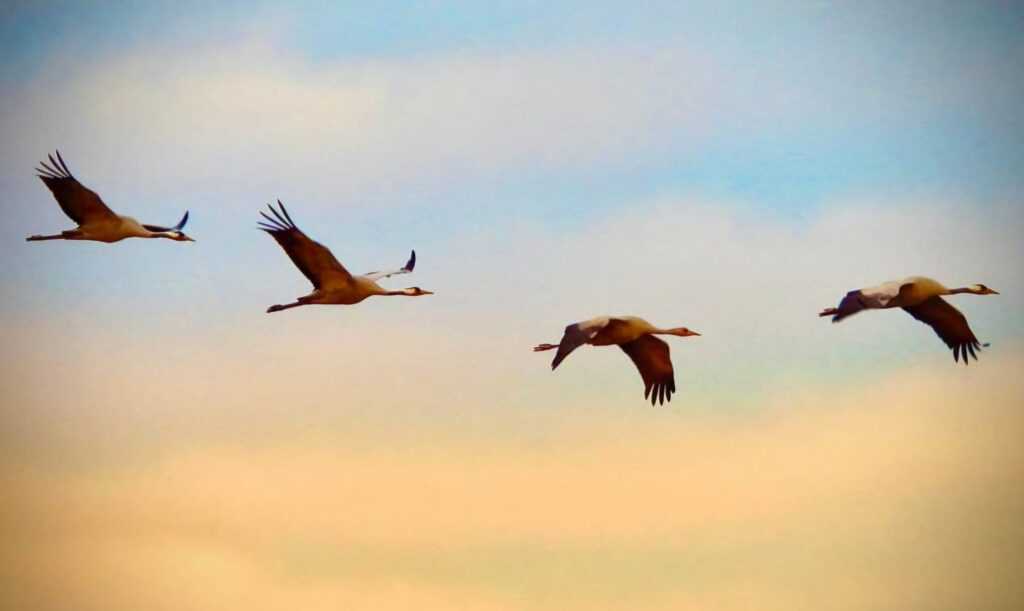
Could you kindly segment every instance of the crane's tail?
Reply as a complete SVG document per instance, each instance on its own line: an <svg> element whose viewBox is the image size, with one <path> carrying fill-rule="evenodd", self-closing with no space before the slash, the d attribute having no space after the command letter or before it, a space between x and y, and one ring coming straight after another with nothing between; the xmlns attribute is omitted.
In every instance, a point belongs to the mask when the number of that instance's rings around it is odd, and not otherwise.
<svg viewBox="0 0 1024 611"><path fill-rule="evenodd" d="M534 352L539 352L556 349L560 346L555 344L545 343L535 346L533 349Z"/></svg>
<svg viewBox="0 0 1024 611"><path fill-rule="evenodd" d="M818 314L819 317L824 317L833 315L838 314L839 310L836 308L827 308Z"/></svg>

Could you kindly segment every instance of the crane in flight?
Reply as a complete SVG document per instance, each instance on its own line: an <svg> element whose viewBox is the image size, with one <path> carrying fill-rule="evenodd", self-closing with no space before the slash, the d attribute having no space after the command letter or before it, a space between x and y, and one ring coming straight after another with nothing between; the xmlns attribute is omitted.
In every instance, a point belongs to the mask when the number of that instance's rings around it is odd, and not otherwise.
<svg viewBox="0 0 1024 611"><path fill-rule="evenodd" d="M50 165L44 161L36 169L37 175L49 189L65 214L79 226L53 235L35 235L28 237L26 241L63 240L85 240L112 243L128 238L162 238L178 241L195 241L182 231L189 218L188 210L176 225L169 227L139 223L135 218L115 214L95 192L84 186L70 172L59 151L55 151L58 158L48 155Z"/></svg>
<svg viewBox="0 0 1024 611"><path fill-rule="evenodd" d="M408 296L413 297L434 294L416 286L394 291L386 290L378 284L377 280L412 272L416 262L416 255L414 250L404 266L396 270L371 272L361 275L352 275L334 256L328 248L310 238L295 225L282 203L277 200L279 210L268 204L272 217L261 210L264 221L259 221L259 228L271 235L283 249L295 265L314 286L313 293L297 298L293 303L271 305L266 312L272 313L300 306L318 304L331 304L350 305L358 303L372 296Z"/></svg>
<svg viewBox="0 0 1024 611"><path fill-rule="evenodd" d="M641 318L630 316L604 316L568 325L559 344L544 343L533 348L534 352L558 349L551 366L553 371L575 349L585 344L597 346L618 345L631 359L641 375L645 387L644 398L650 398L652 405L670 401L672 393L676 391L673 368L668 344L655 336L659 334L685 337L701 335L684 327L661 329Z"/></svg>
<svg viewBox="0 0 1024 611"><path fill-rule="evenodd" d="M835 308L827 308L818 314L822 317L832 316L832 323L837 323L852 315L868 309L884 309L900 307L916 319L932 327L936 334L953 352L954 360L958 362L962 356L965 365L969 364L969 357L977 358L976 351L989 344L981 344L969 326L966 317L941 296L958 294L993 295L1000 294L982 284L950 289L933 279L919 276L913 276L900 281L889 281L877 286L849 291Z"/></svg>

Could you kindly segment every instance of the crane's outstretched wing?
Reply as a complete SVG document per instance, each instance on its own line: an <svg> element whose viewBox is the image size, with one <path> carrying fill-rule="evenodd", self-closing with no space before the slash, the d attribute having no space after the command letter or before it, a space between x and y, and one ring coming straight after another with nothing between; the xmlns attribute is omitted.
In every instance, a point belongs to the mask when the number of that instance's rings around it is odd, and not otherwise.
<svg viewBox="0 0 1024 611"><path fill-rule="evenodd" d="M179 222L179 223L172 227L168 227L153 225L143 224L143 227L151 231L158 232L177 231L181 231L187 223L189 217L189 213L187 210L183 217Z"/></svg>
<svg viewBox="0 0 1024 611"><path fill-rule="evenodd" d="M261 211L260 214L267 220L259 222L259 228L272 236L286 252L296 266L310 281L318 289L328 285L350 284L353 280L351 275L325 246L312 240L295 226L282 203L278 200L279 211L274 209L272 205L268 206L276 219Z"/></svg>
<svg viewBox="0 0 1024 611"><path fill-rule="evenodd" d="M552 362L552 371L573 351L580 346L585 344L606 326L611 320L607 318L599 318L568 325L565 329L556 354Z"/></svg>
<svg viewBox="0 0 1024 611"><path fill-rule="evenodd" d="M82 185L70 172L60 154L57 150L57 160L52 155L48 155L51 166L42 160L41 167L36 167L37 175L49 189L65 214L80 226L98 220L118 218L116 214L108 207L96 193Z"/></svg>
<svg viewBox="0 0 1024 611"><path fill-rule="evenodd" d="M868 307L862 299L862 295L860 290L855 290L847 293L840 302L838 308L828 308L822 311L818 316L832 316L832 322L837 323L850 316L862 311Z"/></svg>
<svg viewBox="0 0 1024 611"><path fill-rule="evenodd" d="M641 375L645 386L645 399L650 397L652 405L656 403L661 404L671 400L671 396L675 389L674 372L670 357L669 347L667 343L658 338L651 335L644 335L635 340L619 346L631 358Z"/></svg>
<svg viewBox="0 0 1024 611"><path fill-rule="evenodd" d="M866 309L876 309L890 307L893 301L899 298L904 288L911 284L900 281L890 281L875 287L853 290L848 292L843 298L837 308L829 308L821 312L818 316L832 316L832 322L837 323Z"/></svg>
<svg viewBox="0 0 1024 611"><path fill-rule="evenodd" d="M916 319L929 325L950 349L952 349L955 361L959 361L961 355L966 366L969 362L969 356L973 356L977 360L976 350L981 350L981 345L969 326L967 321L963 314L949 303L938 296L934 296L917 305L902 308Z"/></svg>
<svg viewBox="0 0 1024 611"><path fill-rule="evenodd" d="M391 277L390 276L409 273L413 271L416 261L416 255L415 250L413 250L409 259L402 268L396 270L386 271L375 271L364 274L364 277L375 280Z"/></svg>

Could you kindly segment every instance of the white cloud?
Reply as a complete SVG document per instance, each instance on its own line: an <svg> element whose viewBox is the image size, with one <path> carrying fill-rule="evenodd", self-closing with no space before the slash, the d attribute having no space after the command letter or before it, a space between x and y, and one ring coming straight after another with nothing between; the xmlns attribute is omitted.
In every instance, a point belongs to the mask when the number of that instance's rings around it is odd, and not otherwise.
<svg viewBox="0 0 1024 611"><path fill-rule="evenodd" d="M46 151L60 145L79 167L88 159L91 174L110 186L121 173L127 183L147 183L148 192L187 180L191 187L238 181L296 189L305 189L331 199L362 192L374 185L429 181L456 175L470 177L534 166L571 167L656 150L679 140L699 139L720 111L719 87L705 61L695 61L685 50L669 48L583 49L447 56L432 58L312 62L278 47L247 40L190 50L154 48L89 62L55 61L32 85L5 94L4 132L17 146L4 149L4 162L24 164L26 151Z"/></svg>

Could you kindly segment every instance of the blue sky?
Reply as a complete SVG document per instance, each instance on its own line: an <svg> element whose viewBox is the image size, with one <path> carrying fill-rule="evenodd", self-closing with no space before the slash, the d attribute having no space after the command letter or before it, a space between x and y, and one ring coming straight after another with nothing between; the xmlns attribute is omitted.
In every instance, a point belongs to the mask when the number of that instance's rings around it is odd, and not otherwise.
<svg viewBox="0 0 1024 611"><path fill-rule="evenodd" d="M894 208L913 231L915 206L938 216L957 209L984 235L988 223L1007 231L1018 224L1024 144L1018 101L1024 97L1018 68L1024 53L1017 7L1003 5L870 4L853 7L818 2L747 5L654 5L628 12L613 4L435 4L364 7L337 3L277 5L221 4L212 12L199 4L81 5L21 5L8 9L3 22L4 130L11 134L3 154L5 256L19 263L8 272L8 289L22 297L1 306L14 321L57 307L69 286L90 293L79 309L125 303L121 316L145 320L181 317L200 327L235 320L233 308L246 308L263 286L295 276L265 237L252 230L258 206L281 197L304 226L356 267L377 268L414 247L420 249L422 271L448 274L421 279L458 285L467 246L492 233L497 236L477 254L490 270L520 265L495 292L529 293L529 264L516 261L516 240L572 241L618 218L656 216L666 209L680 219L678 259L700 227L686 226L690 207L713 206L732 224L759 227L760 239L814 238L815 229L838 215ZM191 208L195 249L166 244L25 246L22 236L67 224L29 169L44 153L59 146L81 180L99 191L113 207L151 222L169 223ZM833 279L825 270L785 282L826 283L830 301L850 288L912 273L934 274L950 283L1017 281L1013 269L985 269L983 261L1012 259L1019 247L998 241L973 245L963 262L966 279L931 262L939 252L907 246L872 273ZM875 246L869 221L862 236L848 234L844 257ZM714 298L693 276L676 279L688 303L694 293ZM999 313L993 332L1017 338L1021 328ZM105 284L107 256L115 257L124 282ZM720 247L756 262L762 256L738 243ZM578 271L565 269L563 292L575 291ZM795 242L796 256L822 262L824 257ZM948 236L934 236L937 249L960 239L952 225ZM163 292L147 296L136 284L157 280ZM196 303L207 305L204 316L180 312ZM302 282L290 282L284 292L300 291ZM69 248L87 258L68 259ZM629 261L642 269L655 261ZM469 285L490 286L478 276Z"/></svg>
<svg viewBox="0 0 1024 611"><path fill-rule="evenodd" d="M569 212L612 205L621 198L667 191L696 191L798 214L813 210L831 198L864 190L953 190L987 195L1015 189L1024 161L1021 154L1022 124L1015 107L1024 92L1016 73L1021 61L1021 11L1010 3L900 3L860 3L855 7L811 2L746 5L686 6L675 3L654 4L641 11L622 11L615 4L432 3L359 6L348 3L295 3L286 8L224 2L212 10L198 4L136 5L24 5L9 9L3 24L4 80L12 85L38 75L50 54L70 54L85 62L158 43L173 54L253 30L311 63L545 50L554 52L574 48L683 45L692 52L714 58L716 72L726 80L737 79L741 97L756 98L780 84L821 93L808 117L771 126L721 117L714 138L697 153L671 146L665 152L551 176L542 166L517 177L510 197L534 200L541 209ZM459 184L455 190L469 198L495 197L487 184ZM963 94L947 101L950 90Z"/></svg>

